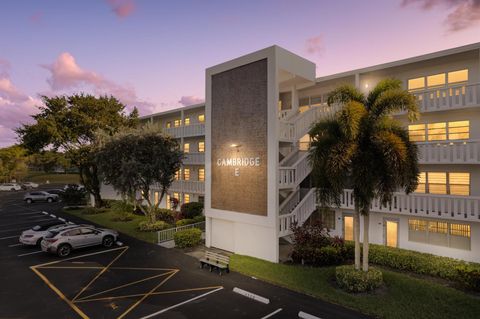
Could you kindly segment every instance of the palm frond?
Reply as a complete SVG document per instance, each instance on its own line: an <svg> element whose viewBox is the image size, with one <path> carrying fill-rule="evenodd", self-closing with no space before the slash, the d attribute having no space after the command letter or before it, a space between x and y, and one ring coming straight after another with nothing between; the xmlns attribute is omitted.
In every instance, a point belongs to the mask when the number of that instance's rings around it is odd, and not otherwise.
<svg viewBox="0 0 480 319"><path fill-rule="evenodd" d="M362 119L367 115L367 111L364 105L356 101L350 101L336 114L340 128L345 136L351 139L356 139L360 131L361 123Z"/></svg>
<svg viewBox="0 0 480 319"><path fill-rule="evenodd" d="M416 98L406 90L398 89L392 89L383 92L378 96L374 102L370 107L372 115L376 117L386 116L394 112L403 110L407 112L408 119L411 121L417 120L419 117L419 112Z"/></svg>
<svg viewBox="0 0 480 319"><path fill-rule="evenodd" d="M345 104L351 101L355 101L364 104L365 102L365 96L358 89L351 85L346 84L338 87L329 93L328 96L327 102L329 106L337 103L341 104Z"/></svg>
<svg viewBox="0 0 480 319"><path fill-rule="evenodd" d="M370 92L367 97L366 103L368 108L370 108L375 102L380 95L384 92L390 90L394 90L401 89L402 87L402 83L400 80L391 78L386 78L388 79L381 80Z"/></svg>

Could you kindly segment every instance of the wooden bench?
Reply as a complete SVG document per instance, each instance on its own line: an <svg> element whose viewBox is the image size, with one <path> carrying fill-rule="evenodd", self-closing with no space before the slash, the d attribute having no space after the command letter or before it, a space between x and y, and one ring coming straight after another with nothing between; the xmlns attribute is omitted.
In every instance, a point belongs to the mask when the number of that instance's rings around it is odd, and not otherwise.
<svg viewBox="0 0 480 319"><path fill-rule="evenodd" d="M200 259L201 268L203 269L205 265L206 265L210 267L210 271L213 271L214 269L218 270L220 275L222 275L222 271L227 271L225 272L229 273L229 257L224 255L209 251L205 251L205 255L204 257Z"/></svg>

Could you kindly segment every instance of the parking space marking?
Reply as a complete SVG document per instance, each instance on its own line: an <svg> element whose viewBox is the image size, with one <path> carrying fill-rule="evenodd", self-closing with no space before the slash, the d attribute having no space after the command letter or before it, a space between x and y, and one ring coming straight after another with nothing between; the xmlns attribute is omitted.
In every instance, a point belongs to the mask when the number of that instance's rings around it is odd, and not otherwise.
<svg viewBox="0 0 480 319"><path fill-rule="evenodd" d="M239 288L238 287L234 287L233 290L233 292L237 293L246 297L254 300L265 304L269 304L270 303L269 299L250 292Z"/></svg>
<svg viewBox="0 0 480 319"><path fill-rule="evenodd" d="M53 218L56 218L56 215L52 214L48 215Z"/></svg>
<svg viewBox="0 0 480 319"><path fill-rule="evenodd" d="M304 312L302 311L301 310L298 314L298 317L302 319L321 319L321 318Z"/></svg>
<svg viewBox="0 0 480 319"><path fill-rule="evenodd" d="M33 266L34 267L41 268L39 267L43 268L49 265L56 264L58 263L76 259L105 253L118 250L127 249L128 249L128 246L125 247L115 248L112 249L99 251L87 254L76 256L71 257L46 263Z"/></svg>
<svg viewBox="0 0 480 319"><path fill-rule="evenodd" d="M37 251L29 253L28 253L17 255L17 257L21 257L35 254L42 253L44 252L41 250Z"/></svg>
<svg viewBox="0 0 480 319"><path fill-rule="evenodd" d="M10 226L14 226L23 224L36 223L47 221L51 221L51 219L46 219L42 217L41 218L43 219L38 219L27 221L22 222L18 223L6 224L2 224L1 227Z"/></svg>
<svg viewBox="0 0 480 319"><path fill-rule="evenodd" d="M18 243L18 244L9 245L8 247L14 247L24 245L22 243Z"/></svg>
<svg viewBox="0 0 480 319"><path fill-rule="evenodd" d="M43 212L39 211L35 211L37 212L21 213L8 213L0 214L0 217L13 217L29 215L41 214Z"/></svg>
<svg viewBox="0 0 480 319"><path fill-rule="evenodd" d="M18 238L20 236L18 235L14 235L16 236L1 237L0 240L10 239L14 238Z"/></svg>
<svg viewBox="0 0 480 319"><path fill-rule="evenodd" d="M284 309L280 308L271 313L261 318L261 319L265 319L269 318L282 311Z"/></svg>
<svg viewBox="0 0 480 319"><path fill-rule="evenodd" d="M208 295L216 292L225 288L221 287L220 287L216 289L203 294L192 298L177 304L161 310L159 311L143 317L140 319L147 319L151 318L168 311L172 309L176 308L190 302L201 298Z"/></svg>

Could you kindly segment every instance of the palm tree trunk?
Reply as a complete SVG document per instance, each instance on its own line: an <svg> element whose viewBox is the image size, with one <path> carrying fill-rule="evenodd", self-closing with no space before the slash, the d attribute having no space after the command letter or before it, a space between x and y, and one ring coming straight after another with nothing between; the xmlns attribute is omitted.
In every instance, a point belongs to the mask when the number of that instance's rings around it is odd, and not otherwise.
<svg viewBox="0 0 480 319"><path fill-rule="evenodd" d="M358 210L355 210L354 215L354 231L355 251L355 269L360 270L361 266L361 262L360 260L361 256L360 245L360 214Z"/></svg>
<svg viewBox="0 0 480 319"><path fill-rule="evenodd" d="M364 221L363 246L363 271L368 272L369 264L369 213L365 213L363 221Z"/></svg>

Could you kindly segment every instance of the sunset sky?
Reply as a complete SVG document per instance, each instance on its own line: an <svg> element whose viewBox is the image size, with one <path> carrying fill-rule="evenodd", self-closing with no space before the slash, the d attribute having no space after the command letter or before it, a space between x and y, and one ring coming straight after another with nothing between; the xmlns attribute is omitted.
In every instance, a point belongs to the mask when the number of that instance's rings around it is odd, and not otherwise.
<svg viewBox="0 0 480 319"><path fill-rule="evenodd" d="M299 0L211 1L97 0L65 1L41 0L31 1L3 0L0 5L0 148L16 142L12 129L29 120L29 115L36 112L40 94L51 95L85 92L97 94L112 94L130 107L137 106L142 115L203 101L205 68L262 48L277 44L316 63L318 76L359 68L472 43L480 41L480 0L378 0L364 1L346 0L318 1Z"/></svg>

